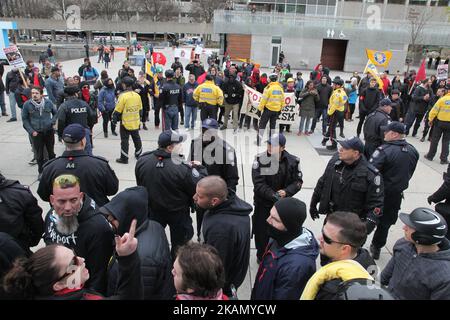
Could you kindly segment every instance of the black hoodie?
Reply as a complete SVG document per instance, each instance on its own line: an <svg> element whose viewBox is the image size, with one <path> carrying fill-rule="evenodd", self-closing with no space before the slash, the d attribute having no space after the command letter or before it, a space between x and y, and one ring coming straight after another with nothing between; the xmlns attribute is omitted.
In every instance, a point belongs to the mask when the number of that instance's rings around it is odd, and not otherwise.
<svg viewBox="0 0 450 320"><path fill-rule="evenodd" d="M381 95L380 90L376 87L368 87L360 94L359 109L368 114L372 113L373 112L378 108L381 97Z"/></svg>
<svg viewBox="0 0 450 320"><path fill-rule="evenodd" d="M121 235L129 231L130 226L133 219L137 220L136 232L135 236L138 240L138 246L137 251L141 261L141 271L144 290L144 299L148 300L163 299L171 299L175 293L171 271L172 267L169 246L164 230L159 223L148 219L148 196L147 191L144 187L136 186L125 190L113 198L110 202L99 210L103 213L108 213L114 216L119 222L118 234ZM117 295L118 291L119 268L115 258L108 271L108 296Z"/></svg>
<svg viewBox="0 0 450 320"><path fill-rule="evenodd" d="M68 248L75 250L76 255L85 258L86 266L90 273L90 278L86 284L86 288L91 288L101 294L105 294L106 290L107 271L108 263L112 255L113 251L114 234L112 229L105 217L98 213L95 202L85 194L83 201L83 205L78 215L79 228L75 232L69 235L62 235L56 228L56 223L58 216L51 208L45 219L45 233L43 238L46 245L55 244L61 244Z"/></svg>
<svg viewBox="0 0 450 320"><path fill-rule="evenodd" d="M250 254L250 214L253 210L251 205L241 199L229 188L228 199L220 204L216 207L208 210L205 214L202 226L202 234L204 243L211 245L217 249L224 265L225 273L225 279L224 294L230 295L230 285L232 284L237 288L241 285L245 278L248 269Z"/></svg>

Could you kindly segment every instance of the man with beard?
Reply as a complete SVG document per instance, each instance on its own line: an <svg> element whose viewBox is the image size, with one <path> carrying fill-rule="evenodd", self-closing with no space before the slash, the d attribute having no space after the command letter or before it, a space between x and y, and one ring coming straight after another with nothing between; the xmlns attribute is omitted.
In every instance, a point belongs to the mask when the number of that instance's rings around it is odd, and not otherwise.
<svg viewBox="0 0 450 320"><path fill-rule="evenodd" d="M97 208L94 201L87 195L80 191L80 182L78 178L72 175L65 174L57 177L53 182L53 190L50 198L50 202L52 206L45 219L45 228L44 241L46 245L55 244L61 244L68 248L73 249L76 255L85 258L86 265L91 275L85 286L98 292L104 294L106 293L107 271L108 263L112 255L114 234L112 229L105 217L97 212Z"/></svg>
<svg viewBox="0 0 450 320"><path fill-rule="evenodd" d="M209 176L214 175L220 176L226 183L228 188L236 192L236 185L238 184L239 176L237 166L237 158L234 148L218 136L218 122L214 119L207 118L202 122L202 135L199 137L191 141L189 160L201 162L206 168ZM200 236L200 230L202 223L204 212L201 208L197 208L197 235Z"/></svg>

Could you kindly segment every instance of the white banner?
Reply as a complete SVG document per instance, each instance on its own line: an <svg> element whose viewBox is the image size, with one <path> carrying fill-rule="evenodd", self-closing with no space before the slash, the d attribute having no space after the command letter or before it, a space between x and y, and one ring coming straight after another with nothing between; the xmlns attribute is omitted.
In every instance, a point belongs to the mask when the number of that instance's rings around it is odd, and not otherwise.
<svg viewBox="0 0 450 320"><path fill-rule="evenodd" d="M195 49L195 54L202 54L203 50L203 48L199 46L198 45Z"/></svg>
<svg viewBox="0 0 450 320"><path fill-rule="evenodd" d="M180 48L178 48L174 50L174 56L175 58L179 58L183 59L190 60L190 50L182 49Z"/></svg>
<svg viewBox="0 0 450 320"><path fill-rule="evenodd" d="M9 64L14 67L20 68L24 68L27 66L26 65L21 54L16 46L11 46L3 49L4 52Z"/></svg>
<svg viewBox="0 0 450 320"><path fill-rule="evenodd" d="M244 86L245 91L244 95L243 104L241 109L241 113L244 113L253 118L259 119L257 114L259 105L262 95L261 93L247 86ZM295 93L285 93L285 104L277 121L278 124L293 124L295 121L298 114L296 110L296 100Z"/></svg>
<svg viewBox="0 0 450 320"><path fill-rule="evenodd" d="M444 80L448 78L448 64L445 65L441 64L442 65L438 65L437 70L437 74L436 76L438 80Z"/></svg>

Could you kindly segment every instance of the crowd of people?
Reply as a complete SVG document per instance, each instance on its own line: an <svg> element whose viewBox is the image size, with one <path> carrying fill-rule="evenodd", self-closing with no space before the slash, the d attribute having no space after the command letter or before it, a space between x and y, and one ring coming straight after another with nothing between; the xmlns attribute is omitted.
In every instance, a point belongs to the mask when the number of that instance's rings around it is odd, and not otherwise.
<svg viewBox="0 0 450 320"><path fill-rule="evenodd" d="M412 126L415 137L425 115L427 120L422 142L430 130L430 149L425 158L432 161L442 135L441 164L447 164L450 130L450 81L429 78L416 85L413 71L402 82L397 74L390 83L387 73L382 75L383 88L369 73L362 80L356 72L347 82L338 76L331 79L329 69L319 64L304 81L302 72L293 75L283 57L271 74L266 74L254 63L234 64L228 56L222 62L211 58L206 70L196 55L185 67L176 59L168 70L157 65L154 79L141 70L137 76L127 60L114 78L105 70L98 72L87 57L76 76L65 77L60 63L45 62L41 71L29 60L23 76L16 68L7 74L5 86L0 82L0 97L9 94L12 121L17 121L16 105L21 109L23 126L30 140L39 174L38 196L50 206L46 216L29 188L0 174L0 297L4 299L49 299L53 300L138 299L219 300L236 299L250 265L250 242L254 235L258 268L251 295L254 300L407 299L450 299L450 246L448 228L450 217L450 164L440 188L428 198L429 204L436 203L435 210L421 206L408 214L398 212L419 158L417 150L405 140ZM298 135L311 135L322 117L322 144L334 152L315 188L309 205L294 197L302 190L303 178L299 157L285 150L290 125L275 126L284 104L286 91L295 93L300 117ZM253 206L239 197L236 190L240 178L235 149L218 135L232 123L234 135L251 125L252 118L242 112L245 85L263 94L258 109L259 119L253 118L257 145L265 143L266 149L255 157L251 170L253 186ZM93 153L92 131L101 114L104 134L120 134L121 148L118 163L127 164L129 159L129 136L134 141L136 186L120 190L118 178L106 159ZM374 274L377 260L398 217L403 221L404 237L395 244L392 258L380 274ZM151 108L154 112L154 126L161 129L155 151L143 152L140 130L146 130ZM186 159L182 146L187 136L179 128L179 123L189 130L195 128L198 110L201 118L201 135L192 140ZM357 104L360 110L357 136L345 139L344 122L352 121ZM321 234L315 234L304 226L309 211L312 220L325 216ZM54 151L55 135L66 146L63 154L57 158ZM368 251L363 247L372 231L374 235ZM42 239L46 246L36 251L32 250ZM197 223L195 231L191 215L195 211ZM167 226L170 230L170 243L164 233ZM268 140L262 139L269 122ZM6 117L6 107L2 102L2 114ZM336 135L337 125L340 129L340 141ZM188 82L182 75L189 71ZM317 258L322 266L316 271ZM365 144L359 137L363 132Z"/></svg>

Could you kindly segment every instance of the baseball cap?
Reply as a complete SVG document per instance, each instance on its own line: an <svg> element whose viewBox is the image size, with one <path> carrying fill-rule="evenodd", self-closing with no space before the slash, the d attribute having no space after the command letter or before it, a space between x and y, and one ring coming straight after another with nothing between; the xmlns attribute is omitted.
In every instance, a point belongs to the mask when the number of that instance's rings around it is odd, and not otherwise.
<svg viewBox="0 0 450 320"><path fill-rule="evenodd" d="M266 141L267 143L272 145L273 144L277 145L278 144L283 147L286 143L286 139L284 135L281 133L275 133Z"/></svg>
<svg viewBox="0 0 450 320"><path fill-rule="evenodd" d="M364 151L364 146L363 142L357 137L355 136L342 140L338 140L338 143L345 149L350 149L358 151L361 153L365 152Z"/></svg>
<svg viewBox="0 0 450 320"><path fill-rule="evenodd" d="M390 122L387 126L382 126L380 129L384 132L393 131L401 134L405 134L406 132L406 125L397 121L392 121L394 122Z"/></svg>
<svg viewBox="0 0 450 320"><path fill-rule="evenodd" d="M392 105L392 101L388 98L383 98L380 102L380 106L390 106Z"/></svg>
<svg viewBox="0 0 450 320"><path fill-rule="evenodd" d="M400 92L398 89L394 89L394 91L393 89L391 94L398 94L399 96Z"/></svg>
<svg viewBox="0 0 450 320"><path fill-rule="evenodd" d="M177 144L182 142L185 140L186 136L180 134L175 131L170 130L166 130L161 133L158 138L158 143L159 147L164 148L168 147L172 144Z"/></svg>
<svg viewBox="0 0 450 320"><path fill-rule="evenodd" d="M80 124L76 123L68 125L64 130L63 133L63 140L65 143L74 144L79 142L86 136L86 132L84 127Z"/></svg>
<svg viewBox="0 0 450 320"><path fill-rule="evenodd" d="M217 120L216 120L212 118L206 118L202 123L202 128L209 129L218 129L219 126Z"/></svg>

